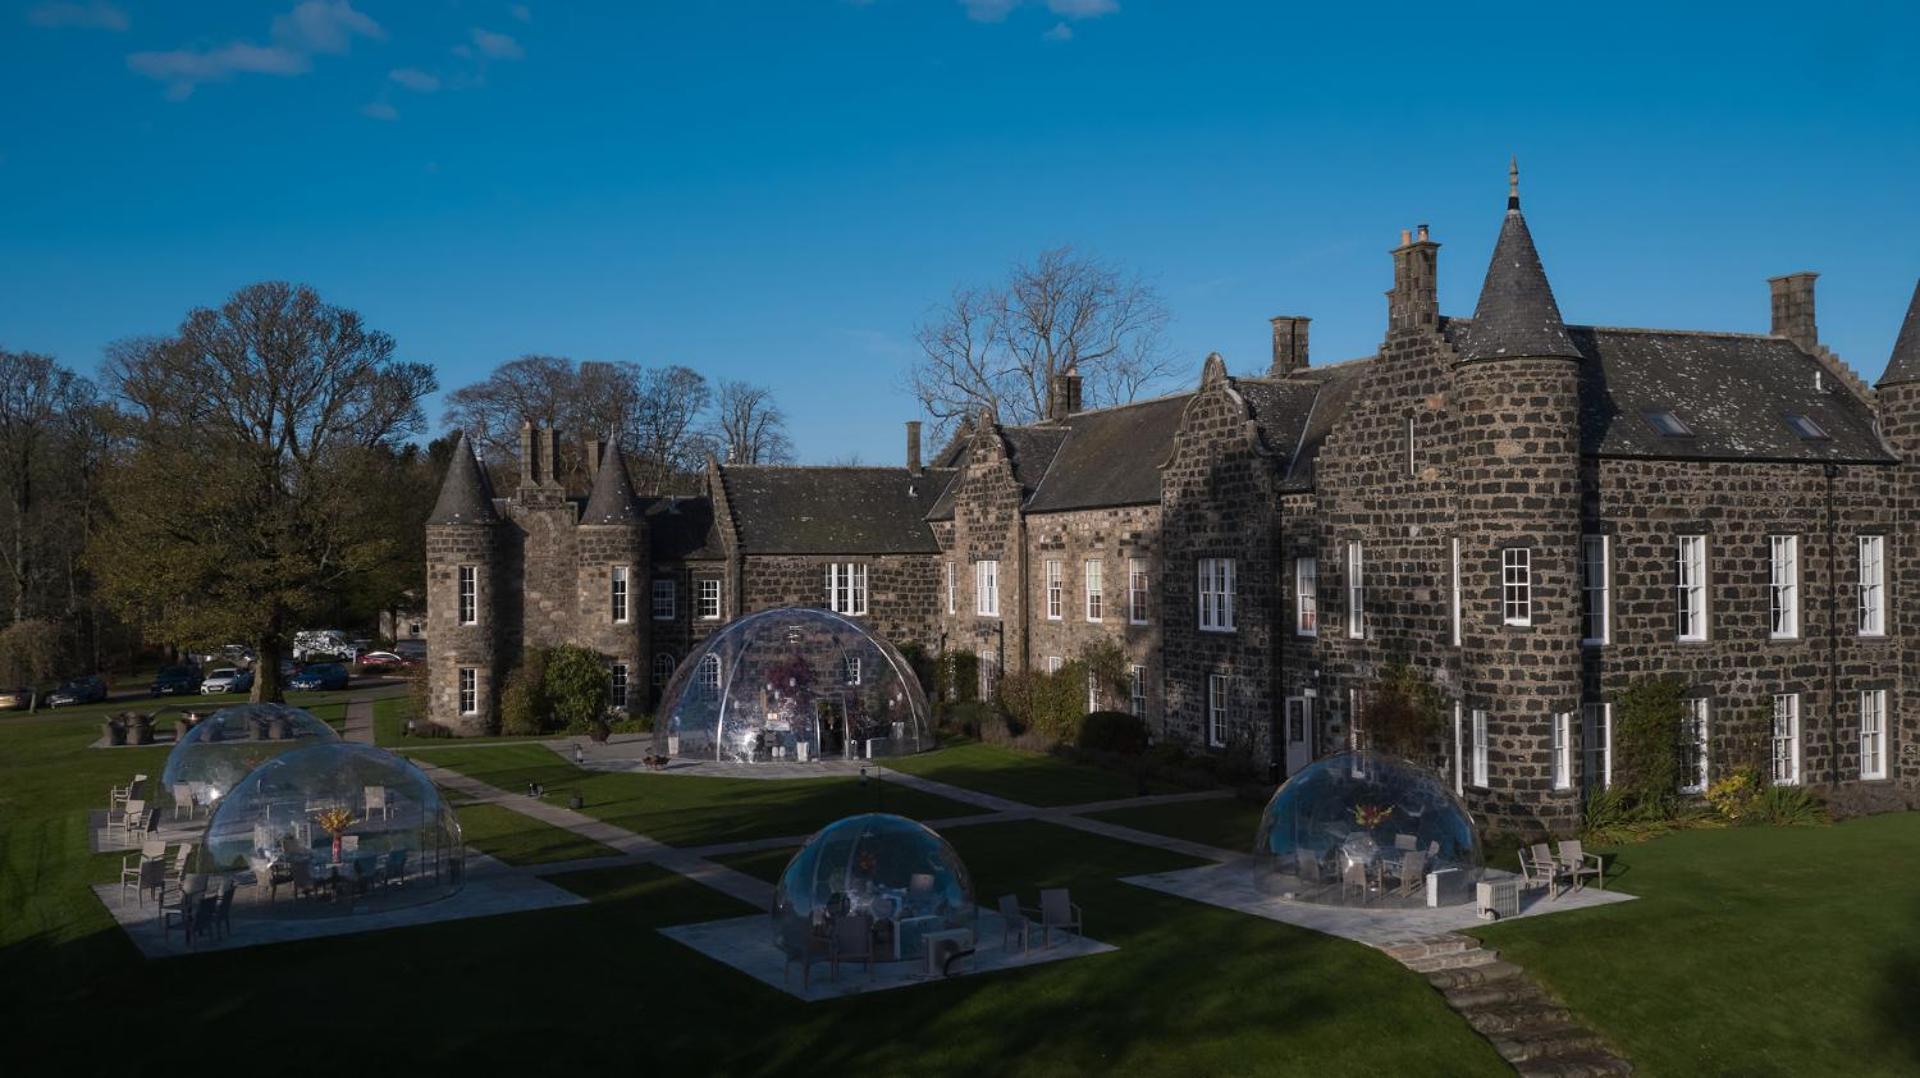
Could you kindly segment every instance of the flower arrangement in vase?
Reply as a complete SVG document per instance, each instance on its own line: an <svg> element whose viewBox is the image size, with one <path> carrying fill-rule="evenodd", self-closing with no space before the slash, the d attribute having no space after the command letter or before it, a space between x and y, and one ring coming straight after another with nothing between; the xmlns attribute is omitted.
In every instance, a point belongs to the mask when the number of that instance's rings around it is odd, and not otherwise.
<svg viewBox="0 0 1920 1078"><path fill-rule="evenodd" d="M355 821L352 813L344 807L328 808L314 815L314 822L331 836L331 863L339 864L342 848L342 838Z"/></svg>
<svg viewBox="0 0 1920 1078"><path fill-rule="evenodd" d="M1353 813L1356 824L1363 828L1370 829L1386 823L1391 817L1393 810L1392 805L1380 805L1358 804L1354 806Z"/></svg>

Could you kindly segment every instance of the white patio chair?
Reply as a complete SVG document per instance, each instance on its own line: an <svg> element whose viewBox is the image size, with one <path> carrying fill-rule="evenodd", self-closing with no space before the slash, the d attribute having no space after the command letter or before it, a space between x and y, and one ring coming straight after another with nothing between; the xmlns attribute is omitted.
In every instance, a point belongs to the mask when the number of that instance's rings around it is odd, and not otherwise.
<svg viewBox="0 0 1920 1078"><path fill-rule="evenodd" d="M1051 946L1051 931L1058 928L1076 935L1084 935L1082 911L1080 907L1072 903L1067 888L1043 889L1040 893L1041 928L1043 935L1043 948Z"/></svg>
<svg viewBox="0 0 1920 1078"><path fill-rule="evenodd" d="M1399 884L1394 894L1401 896L1411 896L1424 889L1426 866L1426 855L1418 850L1411 850L1404 853L1396 865L1394 872Z"/></svg>
<svg viewBox="0 0 1920 1078"><path fill-rule="evenodd" d="M1582 889L1584 877L1591 876L1595 878L1600 889L1604 891L1604 871L1603 862L1599 855L1586 853L1580 840L1562 840L1559 844L1559 867L1562 874L1566 876L1575 889Z"/></svg>
<svg viewBox="0 0 1920 1078"><path fill-rule="evenodd" d="M376 811L383 820L388 818L389 812L387 801L387 788L379 785L368 785L364 790L365 814L364 818L368 820L373 819Z"/></svg>
<svg viewBox="0 0 1920 1078"><path fill-rule="evenodd" d="M197 806L191 785L184 783L175 783L171 788L173 803L174 817L177 821L183 814L188 818L193 818L197 812Z"/></svg>
<svg viewBox="0 0 1920 1078"><path fill-rule="evenodd" d="M1031 932L1039 912L1020 907L1014 894L1001 895L998 901L998 912L1003 922L1003 950L1010 949L1010 942L1016 933L1019 937L1023 955L1029 953Z"/></svg>

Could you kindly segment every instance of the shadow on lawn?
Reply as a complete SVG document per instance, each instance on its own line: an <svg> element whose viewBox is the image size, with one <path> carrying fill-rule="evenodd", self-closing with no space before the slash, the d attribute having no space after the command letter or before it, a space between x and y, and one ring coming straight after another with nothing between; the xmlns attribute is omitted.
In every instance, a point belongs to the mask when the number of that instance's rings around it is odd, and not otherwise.
<svg viewBox="0 0 1920 1078"><path fill-rule="evenodd" d="M1914 1010L1916 1001L1920 1001L1920 947L1909 945L1896 951L1884 961L1879 975L1880 983L1875 1006L1875 1023L1886 1038L1901 1049L1913 1061L1920 1064L1920 1022L1915 1021ZM1908 919L1909 923L1920 923L1920 903L1916 903Z"/></svg>

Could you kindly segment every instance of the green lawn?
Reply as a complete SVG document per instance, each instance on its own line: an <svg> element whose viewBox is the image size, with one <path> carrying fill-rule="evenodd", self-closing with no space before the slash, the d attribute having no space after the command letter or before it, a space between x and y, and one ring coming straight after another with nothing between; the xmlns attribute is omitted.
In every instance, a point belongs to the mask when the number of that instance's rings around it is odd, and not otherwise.
<svg viewBox="0 0 1920 1078"><path fill-rule="evenodd" d="M886 767L971 790L1039 806L1060 806L1133 797L1141 792L1135 777L1100 768L1070 762L1056 757L975 741L956 741L934 752L888 759ZM1174 792L1173 788L1153 785L1148 793Z"/></svg>
<svg viewBox="0 0 1920 1078"><path fill-rule="evenodd" d="M1151 833L1169 836L1233 851L1252 851L1264 805L1234 797L1127 808L1091 814L1089 818L1115 823Z"/></svg>
<svg viewBox="0 0 1920 1078"><path fill-rule="evenodd" d="M1609 866L1608 884L1642 897L1633 903L1489 927L1475 933L1534 972L1594 1026L1611 1037L1645 1075L1913 1074L1920 1071L1920 814L1894 814L1820 828L1741 828L1682 832L1616 852Z"/></svg>
<svg viewBox="0 0 1920 1078"><path fill-rule="evenodd" d="M855 777L778 781L582 771L539 744L505 746L419 750L408 753L418 759L457 770L511 792L523 792L530 781L544 785L550 798L578 792L584 797L586 813L671 845L692 846L790 835L802 837L844 815L881 809L923 820L977 814L978 808L891 784L861 783Z"/></svg>
<svg viewBox="0 0 1920 1078"><path fill-rule="evenodd" d="M560 828L536 820L505 807L488 803L472 803L458 806L457 811L465 842L472 847L508 863L518 865L540 864L618 855L618 851Z"/></svg>

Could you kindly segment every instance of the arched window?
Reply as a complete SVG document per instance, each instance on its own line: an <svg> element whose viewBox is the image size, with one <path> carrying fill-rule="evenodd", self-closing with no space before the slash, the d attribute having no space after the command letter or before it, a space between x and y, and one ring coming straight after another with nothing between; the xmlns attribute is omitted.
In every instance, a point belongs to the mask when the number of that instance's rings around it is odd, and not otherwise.
<svg viewBox="0 0 1920 1078"><path fill-rule="evenodd" d="M677 664L675 657L669 652L661 651L654 654L652 661L652 687L657 692L663 689L671 678L676 668Z"/></svg>
<svg viewBox="0 0 1920 1078"><path fill-rule="evenodd" d="M721 663L718 655L708 654L701 659L698 671L698 684L704 689L715 692L719 691L721 678Z"/></svg>

